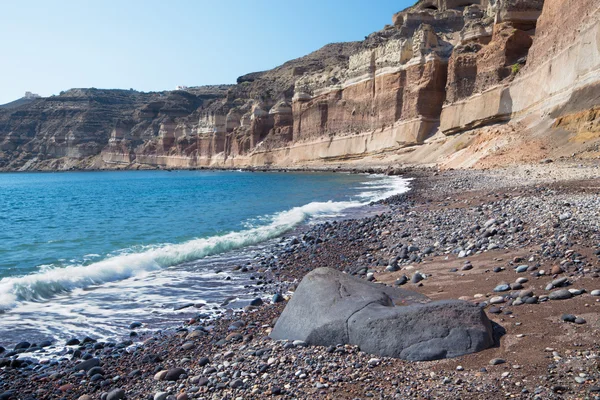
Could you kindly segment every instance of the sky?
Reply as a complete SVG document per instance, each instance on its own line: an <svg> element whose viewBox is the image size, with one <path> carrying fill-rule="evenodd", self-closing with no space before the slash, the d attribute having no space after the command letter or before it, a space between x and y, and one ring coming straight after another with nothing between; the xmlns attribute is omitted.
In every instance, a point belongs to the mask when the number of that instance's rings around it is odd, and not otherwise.
<svg viewBox="0 0 600 400"><path fill-rule="evenodd" d="M235 82L237 77L246 73L269 69L318 49L327 43L359 40L390 23L393 14L413 4L414 0L108 0L0 0L0 105L18 99L28 90L46 97L71 88L84 87L132 89L143 91L172 90L178 85L194 86Z"/></svg>

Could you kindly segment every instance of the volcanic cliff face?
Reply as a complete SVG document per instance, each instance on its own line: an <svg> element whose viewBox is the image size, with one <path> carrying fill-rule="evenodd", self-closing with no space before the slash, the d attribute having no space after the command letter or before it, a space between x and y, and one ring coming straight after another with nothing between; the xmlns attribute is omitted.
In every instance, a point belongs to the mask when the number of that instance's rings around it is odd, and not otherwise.
<svg viewBox="0 0 600 400"><path fill-rule="evenodd" d="M183 91L151 93L118 90L74 89L55 96L0 110L0 169L45 169L160 166L171 167L320 164L396 153L400 162L407 147L417 149L408 162L433 161L457 151L418 146L436 137L459 134L499 123L515 131L525 128L538 133L547 128L596 140L600 131L600 4L595 0L420 0L416 5L393 16L392 24L358 42L333 44L271 70L241 76L236 84L194 88Z"/></svg>

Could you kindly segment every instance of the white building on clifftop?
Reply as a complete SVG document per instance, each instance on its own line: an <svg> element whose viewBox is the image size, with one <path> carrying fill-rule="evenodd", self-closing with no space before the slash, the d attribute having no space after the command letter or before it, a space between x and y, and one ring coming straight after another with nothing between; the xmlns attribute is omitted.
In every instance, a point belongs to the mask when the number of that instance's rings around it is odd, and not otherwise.
<svg viewBox="0 0 600 400"><path fill-rule="evenodd" d="M36 99L42 97L38 94L36 94L29 91L26 91L24 97L26 99Z"/></svg>

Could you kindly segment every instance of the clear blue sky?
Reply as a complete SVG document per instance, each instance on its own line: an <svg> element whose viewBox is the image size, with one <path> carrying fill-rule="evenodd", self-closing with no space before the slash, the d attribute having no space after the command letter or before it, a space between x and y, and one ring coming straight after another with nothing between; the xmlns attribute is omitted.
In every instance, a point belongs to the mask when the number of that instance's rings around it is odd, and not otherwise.
<svg viewBox="0 0 600 400"><path fill-rule="evenodd" d="M272 68L290 59L304 55L328 43L358 40L390 23L393 13L412 5L413 0L144 0L37 0L2 0L0 16L0 104L22 97L26 90L46 96L74 87L125 88L146 91L172 89L177 85L193 86L206 84L233 83L238 76L250 72Z"/></svg>

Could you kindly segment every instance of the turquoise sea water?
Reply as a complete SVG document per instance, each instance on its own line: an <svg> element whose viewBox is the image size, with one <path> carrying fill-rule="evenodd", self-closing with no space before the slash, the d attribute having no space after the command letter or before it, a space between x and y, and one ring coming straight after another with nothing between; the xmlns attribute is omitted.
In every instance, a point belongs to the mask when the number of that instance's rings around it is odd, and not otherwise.
<svg viewBox="0 0 600 400"><path fill-rule="evenodd" d="M0 342L15 340L33 330L49 337L68 337L92 330L100 337L118 334L127 321L152 313L168 320L172 304L185 301L216 301L226 295L234 295L242 289L244 283L235 279L225 282L213 272L218 268L226 268L261 251L261 246L304 223L342 214L353 207L406 190L406 181L393 177L324 173L272 173L185 171L133 171L129 172L93 172L0 174L0 309L4 312L0 319Z"/></svg>

